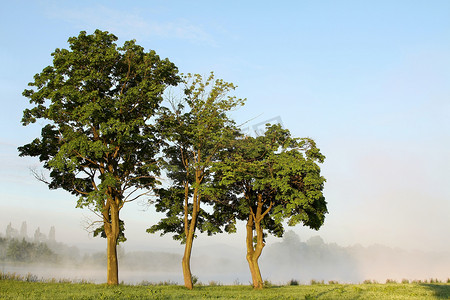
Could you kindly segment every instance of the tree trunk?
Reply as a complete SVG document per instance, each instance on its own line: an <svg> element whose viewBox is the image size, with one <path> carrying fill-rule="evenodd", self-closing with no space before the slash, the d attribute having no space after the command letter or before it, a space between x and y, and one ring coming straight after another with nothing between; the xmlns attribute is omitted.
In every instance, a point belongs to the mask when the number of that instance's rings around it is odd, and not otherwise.
<svg viewBox="0 0 450 300"><path fill-rule="evenodd" d="M104 227L107 238L107 285L118 285L119 281L118 276L118 270L117 247L117 242L119 234L120 227L119 226L119 211L114 205L110 205L110 222L104 222Z"/></svg>
<svg viewBox="0 0 450 300"><path fill-rule="evenodd" d="M185 250L184 255L182 261L182 266L185 285L191 291L193 288L192 274L190 268L190 262L193 242L195 234L195 230L197 225L197 220L198 214L200 207L200 197L198 193L198 188L194 188L193 203L192 217L189 223L186 217L185 222L185 227L186 239ZM187 202L185 202L185 212L187 212L188 208ZM200 177L196 177L198 183L198 178Z"/></svg>
<svg viewBox="0 0 450 300"><path fill-rule="evenodd" d="M264 244L262 240L262 231L260 226L257 227L261 230L259 232L257 229L257 242L256 247L254 247L253 238L253 230L254 222L252 214L250 214L246 227L247 231L246 243L247 245L247 254L246 258L248 262L252 278L253 287L256 289L263 289L263 283L261 274L258 263L258 260L261 254Z"/></svg>
<svg viewBox="0 0 450 300"><path fill-rule="evenodd" d="M111 237L107 237L107 284L110 285L117 285L119 281L118 278L118 270L117 249L117 238Z"/></svg>
<svg viewBox="0 0 450 300"><path fill-rule="evenodd" d="M262 289L263 287L263 282L259 267L258 262L258 258L253 257L249 262L249 266L251 271L252 277L253 288L256 289Z"/></svg>
<svg viewBox="0 0 450 300"><path fill-rule="evenodd" d="M191 271L190 266L190 261L192 248L193 240L193 235L189 234L186 238L186 243L185 248L184 255L182 259L182 265L184 280L185 287L192 291L193 288L193 284Z"/></svg>

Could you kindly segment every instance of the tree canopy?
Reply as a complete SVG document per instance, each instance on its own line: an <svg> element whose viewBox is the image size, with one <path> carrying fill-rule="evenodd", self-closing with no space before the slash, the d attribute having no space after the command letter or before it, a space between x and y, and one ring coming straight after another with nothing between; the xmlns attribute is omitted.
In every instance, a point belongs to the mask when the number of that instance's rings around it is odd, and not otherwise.
<svg viewBox="0 0 450 300"><path fill-rule="evenodd" d="M290 227L300 223L317 230L323 224L325 215L327 211L326 202L322 192L325 180L320 174L318 163L322 163L325 157L321 154L314 141L309 138L292 138L288 129L282 129L280 125L267 126L265 134L255 138L248 136L237 139L222 160L214 165L215 183L224 188L224 192L215 204L215 216L223 221L229 219L227 231L234 231L236 220L246 221L247 239L247 258L252 276L254 288L262 288L262 280L258 264L258 260L264 246L264 238L267 233L280 237L283 233L285 221Z"/></svg>

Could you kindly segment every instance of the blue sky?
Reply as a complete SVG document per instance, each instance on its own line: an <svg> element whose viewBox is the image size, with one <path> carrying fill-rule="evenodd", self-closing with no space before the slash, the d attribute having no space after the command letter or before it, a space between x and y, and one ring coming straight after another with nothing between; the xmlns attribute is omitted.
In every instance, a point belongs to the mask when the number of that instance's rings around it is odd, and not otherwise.
<svg viewBox="0 0 450 300"><path fill-rule="evenodd" d="M39 134L39 126L22 127L20 123L22 112L27 106L27 99L20 95L34 75L51 63L51 53L56 48L67 48L67 39L83 30L91 33L96 29L106 30L118 36L120 45L126 40L134 39L146 49L153 49L162 57L167 57L177 65L181 72L207 74L212 70L219 77L238 85L235 95L248 99L246 106L233 114L239 123L251 119L250 125L276 117L297 137L313 137L327 158L321 169L327 180L325 192L329 206L329 214L322 229L317 232L295 227L303 240L318 233L328 242L336 242L342 245L378 243L394 247L432 251L450 251L450 183L450 53L450 1L135 1L9 1L3 3L0 15L0 86L2 106L0 124L3 129L0 138L0 231L11 221L17 229L25 219L30 229L38 226L46 233L53 224L57 227L57 239L70 243L71 239L82 244L103 248L104 240L90 238L83 228L83 220L90 216L89 212L75 208L75 199L63 191L51 191L30 176L29 167L39 165L34 159L17 157L16 147L30 141ZM123 210L129 240L124 247L178 247L170 238L151 237L143 231L157 218L151 208L145 211L142 204L136 203ZM202 237L198 244L225 241L243 244L242 235L207 238Z"/></svg>

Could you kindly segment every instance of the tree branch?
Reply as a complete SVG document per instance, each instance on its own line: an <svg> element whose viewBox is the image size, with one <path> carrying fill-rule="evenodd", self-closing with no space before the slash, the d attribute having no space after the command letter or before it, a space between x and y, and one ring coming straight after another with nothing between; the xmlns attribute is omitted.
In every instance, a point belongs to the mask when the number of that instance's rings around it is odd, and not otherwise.
<svg viewBox="0 0 450 300"><path fill-rule="evenodd" d="M269 213L274 204L273 200L272 202L271 200L269 207L263 212L265 213L262 213L260 218L259 221L261 221L264 217L266 215Z"/></svg>
<svg viewBox="0 0 450 300"><path fill-rule="evenodd" d="M51 183L45 178L45 176L41 170L40 174L39 174L36 167L29 167L29 169L31 173L37 180L42 182L48 185Z"/></svg>
<svg viewBox="0 0 450 300"><path fill-rule="evenodd" d="M135 193L138 189L137 188L131 192L127 195L123 201L124 203L127 202L131 202L145 195L148 195L152 193L154 191L148 191L140 194L129 200L127 200L131 195Z"/></svg>
<svg viewBox="0 0 450 300"><path fill-rule="evenodd" d="M96 166L101 166L96 162L95 162L92 160L84 156L77 151L75 150L73 150L76 155L85 160L91 163Z"/></svg>

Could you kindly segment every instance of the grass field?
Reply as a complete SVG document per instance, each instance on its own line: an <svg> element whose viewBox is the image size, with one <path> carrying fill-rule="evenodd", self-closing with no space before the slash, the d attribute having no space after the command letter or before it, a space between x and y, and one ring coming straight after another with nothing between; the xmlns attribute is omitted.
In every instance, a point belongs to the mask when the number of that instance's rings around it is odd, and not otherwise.
<svg viewBox="0 0 450 300"><path fill-rule="evenodd" d="M393 283L381 284L375 283L354 285L346 284L322 284L286 286L269 286L262 290L254 290L249 286L240 285L230 286L211 285L207 286L196 286L192 292L179 285L121 285L112 287L102 284L59 282L36 282L33 277L18 279L0 279L0 299L244 299L248 300L253 299L450 299L450 283Z"/></svg>

